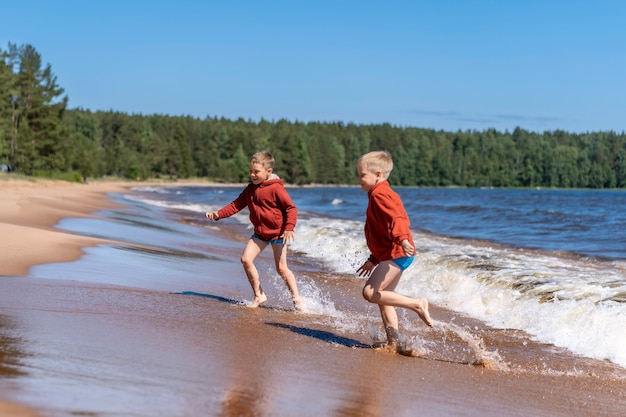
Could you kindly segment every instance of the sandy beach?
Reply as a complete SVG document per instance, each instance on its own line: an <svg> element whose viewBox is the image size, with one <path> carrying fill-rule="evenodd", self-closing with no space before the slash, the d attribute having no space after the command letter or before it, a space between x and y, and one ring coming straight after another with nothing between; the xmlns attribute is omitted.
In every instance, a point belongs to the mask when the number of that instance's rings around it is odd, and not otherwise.
<svg viewBox="0 0 626 417"><path fill-rule="evenodd" d="M56 262L69 277L74 262L92 249L131 244L68 232L54 227L61 219L93 217L100 210L121 207L108 193L124 193L137 183L106 181L81 184L40 180L14 180L0 175L0 233L3 243L0 252L0 416L67 416L71 415L188 416L208 415L231 416L384 416L622 416L626 411L626 370L604 362L585 359L546 346L508 347L506 333L482 329L485 341L507 352L508 368L477 362L464 352L433 357L408 357L372 349L369 340L357 329L338 329L320 317L292 313L288 305L251 309L239 305L240 293L248 290L246 282L231 280L242 275L238 259L242 243L235 242L232 253L220 254L230 261L216 263L209 281L184 283L186 291L158 287L123 286L118 281L92 282L33 276L32 267ZM364 311L367 303L360 299L360 281L322 276L337 301ZM103 263L83 273L118 273L113 266ZM433 306L431 314L444 323L453 313ZM547 361L551 372L541 372ZM208 242L205 250L210 258L211 247Z"/></svg>

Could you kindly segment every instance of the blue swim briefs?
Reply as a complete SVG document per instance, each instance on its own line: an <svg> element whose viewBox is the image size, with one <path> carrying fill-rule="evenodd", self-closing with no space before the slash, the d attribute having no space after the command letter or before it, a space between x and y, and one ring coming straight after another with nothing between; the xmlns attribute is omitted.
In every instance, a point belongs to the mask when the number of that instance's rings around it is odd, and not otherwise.
<svg viewBox="0 0 626 417"><path fill-rule="evenodd" d="M251 238L263 241L264 242L267 244L275 245L276 244L283 244L284 242L282 238L280 238L273 240L266 240L260 237L258 234L254 233L251 237Z"/></svg>
<svg viewBox="0 0 626 417"><path fill-rule="evenodd" d="M392 262L396 264L402 271L406 270L412 263L414 259L414 255L410 257L404 257L393 259L392 258Z"/></svg>

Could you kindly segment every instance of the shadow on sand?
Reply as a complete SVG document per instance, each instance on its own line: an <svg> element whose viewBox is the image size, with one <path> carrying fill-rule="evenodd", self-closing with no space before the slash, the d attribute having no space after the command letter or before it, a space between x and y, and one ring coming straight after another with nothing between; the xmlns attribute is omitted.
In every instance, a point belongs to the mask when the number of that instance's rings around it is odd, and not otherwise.
<svg viewBox="0 0 626 417"><path fill-rule="evenodd" d="M228 298L216 295L210 294L201 293L190 291L184 291L182 292L175 293L173 294L196 296L206 298L230 304L234 304L239 305L243 304L241 301Z"/></svg>
<svg viewBox="0 0 626 417"><path fill-rule="evenodd" d="M295 333L315 338L334 345L340 345L352 348L361 348L368 349L372 348L372 345L366 344L354 339L338 336L331 332L302 327L295 326L279 323L271 323L265 323L271 326L287 329Z"/></svg>
<svg viewBox="0 0 626 417"><path fill-rule="evenodd" d="M361 348L368 349L372 348L372 345L363 343L357 340L339 336L331 332L303 327L299 327L281 323L269 322L265 324L272 326L289 330L295 333L310 337L312 337L334 345L339 345L351 348ZM191 291L184 291L173 294L194 296L206 298L230 304L240 305L244 304L241 301L211 294L200 293ZM270 308L274 310L282 310L275 308Z"/></svg>

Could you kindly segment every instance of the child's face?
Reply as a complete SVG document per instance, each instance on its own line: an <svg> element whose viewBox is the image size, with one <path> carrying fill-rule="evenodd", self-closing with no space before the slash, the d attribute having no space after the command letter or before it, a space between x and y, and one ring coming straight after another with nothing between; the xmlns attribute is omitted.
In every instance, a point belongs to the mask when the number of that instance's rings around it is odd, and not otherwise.
<svg viewBox="0 0 626 417"><path fill-rule="evenodd" d="M250 168L249 175L251 180L253 184L257 185L263 182L268 179L272 172L272 168L264 168L262 164L258 163L250 163Z"/></svg>
<svg viewBox="0 0 626 417"><path fill-rule="evenodd" d="M357 171L359 176L359 180L362 190L368 192L382 179L382 172L380 171L373 172L359 164L357 167Z"/></svg>

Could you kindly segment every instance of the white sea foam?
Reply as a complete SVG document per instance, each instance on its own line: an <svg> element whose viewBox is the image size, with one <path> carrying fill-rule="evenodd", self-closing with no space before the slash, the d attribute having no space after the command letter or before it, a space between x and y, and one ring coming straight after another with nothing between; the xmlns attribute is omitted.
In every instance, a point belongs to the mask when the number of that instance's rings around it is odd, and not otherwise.
<svg viewBox="0 0 626 417"><path fill-rule="evenodd" d="M454 254L455 248L444 245L437 250L426 254L407 273L399 288L409 293L426 295L433 302L480 319L494 327L524 330L541 342L550 343L590 357L609 360L626 367L626 352L623 348L626 344L626 303L611 300L623 290L624 278L616 271L594 268L580 261L538 254L526 255L505 250L466 246L461 253ZM480 264L467 260L468 256L480 259Z"/></svg>
<svg viewBox="0 0 626 417"><path fill-rule="evenodd" d="M367 248L363 239L358 239L355 230L362 231L363 226L360 222L334 219L313 218L299 221L294 243L291 245L292 249L303 253L322 262L335 272L351 274L369 257Z"/></svg>
<svg viewBox="0 0 626 417"><path fill-rule="evenodd" d="M213 211L219 209L220 207L213 205L209 205L186 203L182 202L165 200L158 200L151 198L140 197L135 195L125 195L124 197L126 200L139 202L153 206L167 209L182 210L190 211L198 213L204 213L208 211Z"/></svg>

